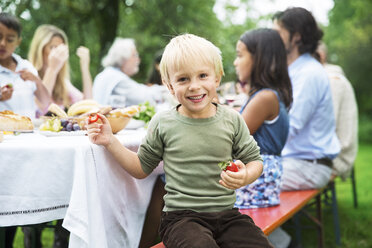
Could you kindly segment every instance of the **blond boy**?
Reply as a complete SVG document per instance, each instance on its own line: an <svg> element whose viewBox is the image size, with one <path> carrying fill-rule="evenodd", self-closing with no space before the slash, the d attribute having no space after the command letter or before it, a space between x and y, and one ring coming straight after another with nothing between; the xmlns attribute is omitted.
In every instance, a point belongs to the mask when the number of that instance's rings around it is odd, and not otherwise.
<svg viewBox="0 0 372 248"><path fill-rule="evenodd" d="M169 111L164 111L155 115L149 125L147 134L137 153L132 152L124 147L112 134L108 121L102 115L103 124L92 124L88 126L88 136L93 143L103 145L116 159L126 171L136 178L143 178L150 174L160 161L164 161L164 169L166 176L166 194L160 229L160 235L167 248L179 247L272 247L263 233L253 222L249 216L241 215L237 209L233 209L236 189L251 183L259 177L262 171L262 161L257 144L250 135L244 121L236 111L212 102L223 75L222 61L219 49L206 39L190 34L184 34L173 38L165 48L160 66L163 82L177 99L180 104ZM239 168L239 172L221 171L218 162L234 160Z"/></svg>

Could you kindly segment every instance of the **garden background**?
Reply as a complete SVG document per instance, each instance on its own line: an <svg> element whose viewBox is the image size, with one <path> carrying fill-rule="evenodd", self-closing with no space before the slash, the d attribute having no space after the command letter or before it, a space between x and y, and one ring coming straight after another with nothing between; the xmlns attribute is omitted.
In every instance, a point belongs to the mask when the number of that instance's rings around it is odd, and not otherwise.
<svg viewBox="0 0 372 248"><path fill-rule="evenodd" d="M78 57L74 54L78 46L83 45L90 49L91 57L91 73L93 77L102 69L100 62L116 37L131 37L135 39L141 60L140 72L134 78L139 82L145 82L150 69L155 53L166 45L171 37L186 32L202 36L210 40L222 50L225 72L224 82L236 80L233 64L236 42L244 31L258 27L262 27L262 23L270 23L271 15L249 18L241 24L235 24L231 21L237 7L225 0L226 21L219 20L213 10L216 0L51 0L0 0L0 11L9 12L19 17L23 26L22 43L16 52L25 58L35 29L42 24L53 24L64 30L69 38L71 72L73 84L81 89L81 82ZM329 24L321 27L325 33L324 40L328 46L330 62L340 65L344 70L355 91L359 109L359 151L356 163L356 173L359 207L355 210L352 204L351 187L348 182L337 181L337 188L343 247L372 247L372 237L368 231L372 223L371 211L372 197L370 192L372 172L370 166L372 159L372 103L371 99L372 45L372 0L334 0L334 7L328 12ZM331 214L326 214L326 247L334 247L332 220ZM305 247L313 247L314 233L305 238ZM17 247L22 247L21 231L17 233ZM50 244L52 232L46 232L44 241ZM250 0L240 0L247 9L250 5Z"/></svg>

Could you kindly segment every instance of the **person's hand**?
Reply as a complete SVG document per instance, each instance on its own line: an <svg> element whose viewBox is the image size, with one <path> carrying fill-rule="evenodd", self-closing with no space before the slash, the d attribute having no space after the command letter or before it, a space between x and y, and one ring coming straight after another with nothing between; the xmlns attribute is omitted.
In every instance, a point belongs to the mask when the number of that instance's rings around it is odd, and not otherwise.
<svg viewBox="0 0 372 248"><path fill-rule="evenodd" d="M17 73L19 73L21 78L25 81L29 80L34 82L36 83L40 83L43 81L36 75L35 75L29 71L27 70L21 70Z"/></svg>
<svg viewBox="0 0 372 248"><path fill-rule="evenodd" d="M4 101L8 100L12 97L13 91L13 87L9 87L6 85L2 87L0 87L1 92L0 96L0 101Z"/></svg>
<svg viewBox="0 0 372 248"><path fill-rule="evenodd" d="M237 166L239 170L236 172L229 171L229 170L221 172L221 180L218 182L222 185L227 188L234 190L242 187L245 186L249 176L247 172L246 165L241 162L240 160L233 161Z"/></svg>
<svg viewBox="0 0 372 248"><path fill-rule="evenodd" d="M81 46L77 49L76 53L80 60L80 65L83 66L89 66L90 62L90 54L89 49L83 46Z"/></svg>
<svg viewBox="0 0 372 248"><path fill-rule="evenodd" d="M101 124L99 121L90 122L91 118L87 117L86 123L87 133L89 138L92 143L99 145L107 146L111 144L113 135L112 132L111 126L110 126L109 122L105 116L100 114L97 114L99 119L101 120Z"/></svg>
<svg viewBox="0 0 372 248"><path fill-rule="evenodd" d="M68 59L69 57L69 53L67 45L63 44L61 44L54 48L52 49L48 57L48 67L50 67L53 71L58 72L59 72Z"/></svg>

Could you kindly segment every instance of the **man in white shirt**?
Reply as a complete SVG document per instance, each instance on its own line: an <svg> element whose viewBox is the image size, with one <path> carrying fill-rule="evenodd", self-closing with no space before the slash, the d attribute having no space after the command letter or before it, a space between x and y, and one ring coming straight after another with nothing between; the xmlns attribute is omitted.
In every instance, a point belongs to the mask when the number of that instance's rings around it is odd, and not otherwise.
<svg viewBox="0 0 372 248"><path fill-rule="evenodd" d="M358 148L358 109L354 90L351 84L345 75L341 67L339 66L327 63L327 49L325 43L320 43L317 50L320 57L320 61L323 65L329 77L332 94L333 104L336 122L336 133L341 145L341 152L333 161L333 176L339 176L344 180L349 176L354 164Z"/></svg>

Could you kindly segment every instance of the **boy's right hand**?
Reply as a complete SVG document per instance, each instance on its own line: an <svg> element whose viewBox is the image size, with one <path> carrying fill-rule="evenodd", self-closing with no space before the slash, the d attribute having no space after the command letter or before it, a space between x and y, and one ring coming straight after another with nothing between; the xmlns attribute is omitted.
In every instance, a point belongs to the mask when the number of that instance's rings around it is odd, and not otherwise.
<svg viewBox="0 0 372 248"><path fill-rule="evenodd" d="M107 146L111 144L113 137L113 135L111 127L109 123L109 122L105 116L98 113L97 114L98 116L101 121L102 122L97 122L89 123L89 118L87 118L86 123L87 133L89 138L92 143L99 145Z"/></svg>

